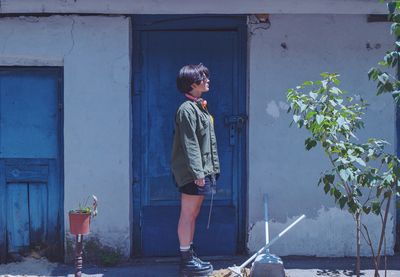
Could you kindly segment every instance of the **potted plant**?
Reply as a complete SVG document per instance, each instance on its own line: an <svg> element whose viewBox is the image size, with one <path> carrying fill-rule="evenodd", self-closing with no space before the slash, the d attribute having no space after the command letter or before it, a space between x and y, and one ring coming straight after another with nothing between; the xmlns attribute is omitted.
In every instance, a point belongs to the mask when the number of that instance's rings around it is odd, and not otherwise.
<svg viewBox="0 0 400 277"><path fill-rule="evenodd" d="M70 232L75 235L85 235L89 233L90 229L90 222L91 218L96 216L97 214L97 197L93 195L92 194L93 201L92 205L87 205L87 203L89 199L89 197L83 205L80 202L78 209L72 210L69 211Z"/></svg>

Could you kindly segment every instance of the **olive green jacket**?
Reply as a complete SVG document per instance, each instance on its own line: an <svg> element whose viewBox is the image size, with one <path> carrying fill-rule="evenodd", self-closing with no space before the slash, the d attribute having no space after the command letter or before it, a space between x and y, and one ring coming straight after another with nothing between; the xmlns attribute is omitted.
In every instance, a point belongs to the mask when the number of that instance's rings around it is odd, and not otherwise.
<svg viewBox="0 0 400 277"><path fill-rule="evenodd" d="M211 174L220 174L220 168L217 150L217 145L212 116L198 104L192 101L185 101L177 110L175 118L175 131L173 141L171 164L173 174L176 182L179 187Z"/></svg>

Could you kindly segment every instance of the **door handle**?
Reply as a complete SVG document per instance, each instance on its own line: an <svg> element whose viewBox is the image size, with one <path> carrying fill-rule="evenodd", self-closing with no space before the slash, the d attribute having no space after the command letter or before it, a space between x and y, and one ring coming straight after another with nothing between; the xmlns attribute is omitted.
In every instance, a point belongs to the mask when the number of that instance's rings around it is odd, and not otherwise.
<svg viewBox="0 0 400 277"><path fill-rule="evenodd" d="M237 134L242 130L247 119L247 116L245 115L233 115L225 117L225 124L229 126L229 135L230 145L232 146L236 145Z"/></svg>

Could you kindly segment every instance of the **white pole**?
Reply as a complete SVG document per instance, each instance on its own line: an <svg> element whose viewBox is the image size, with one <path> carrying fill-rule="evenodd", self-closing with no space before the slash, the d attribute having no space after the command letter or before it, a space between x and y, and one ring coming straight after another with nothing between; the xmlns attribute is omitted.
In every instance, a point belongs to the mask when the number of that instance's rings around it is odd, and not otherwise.
<svg viewBox="0 0 400 277"><path fill-rule="evenodd" d="M304 218L305 218L305 216L304 214L301 216L295 221L286 228L267 244L263 247L256 253L252 256L240 266L240 268L244 268L246 266L255 258L259 255L266 249L267 249L286 233L289 230L300 221Z"/></svg>
<svg viewBox="0 0 400 277"><path fill-rule="evenodd" d="M266 192L264 195L264 212L265 230L265 244L266 246L269 242L269 223L268 206L268 195ZM269 252L269 248L267 248L266 251L267 255Z"/></svg>

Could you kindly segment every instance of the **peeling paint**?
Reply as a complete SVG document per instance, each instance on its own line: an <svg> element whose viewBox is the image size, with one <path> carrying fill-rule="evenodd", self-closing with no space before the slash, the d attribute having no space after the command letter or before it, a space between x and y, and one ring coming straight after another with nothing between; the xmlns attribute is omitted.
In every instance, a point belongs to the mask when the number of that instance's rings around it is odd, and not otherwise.
<svg viewBox="0 0 400 277"><path fill-rule="evenodd" d="M354 256L356 252L355 222L349 213L338 208L331 208L327 209L321 206L317 218L306 218L296 225L289 231L270 248L271 252L280 256L293 255L314 255L322 257L336 256L340 257L347 256ZM248 247L252 253L262 247L265 239L265 234L264 221L257 221L249 232ZM378 242L380 229L375 226L380 226L380 219L378 216L370 215L363 218L363 222L368 226L371 237L374 243ZM389 215L386 232L386 254L392 255L395 241L392 232L394 225L393 216ZM271 220L269 224L270 241L273 238L294 221L297 217L287 218L286 223L279 223ZM370 247L362 240L361 253L362 256L371 256Z"/></svg>
<svg viewBox="0 0 400 277"><path fill-rule="evenodd" d="M278 103L275 101L270 101L267 105L266 109L265 110L267 114L271 116L275 119L279 118L281 110L282 110L285 114L289 107L289 106L286 102L282 101L279 101Z"/></svg>
<svg viewBox="0 0 400 277"><path fill-rule="evenodd" d="M290 128L291 117L285 113L288 107L285 100L287 90L307 80L317 80L323 71L338 72L341 76L340 88L352 95L359 94L370 103L365 118L365 128L358 133L359 142L378 135L389 141L387 151L395 153L395 117L393 101L388 98L375 96L369 92L375 91L374 83L368 81L367 70L386 54L384 49L390 49L393 44L393 39L389 32L390 23L374 24L366 23L365 16L351 15L332 15L328 17L321 15L284 15L270 14L271 27L267 30L259 30L252 35L249 45L250 96L249 101L249 159L248 172L249 226L254 226L249 232L248 246L253 251L260 247L264 241L263 202L262 195L268 192L270 203L270 216L275 222L271 221L270 230L271 238L278 233L299 215L305 213L307 217L272 248L276 254L283 255L345 256L354 254L354 224L351 217L337 209L333 199L325 194L322 188L317 186L320 174L332 167L321 148L310 151L304 150L304 141L309 134L305 129ZM391 253L394 239L393 228L393 218L387 228L387 250ZM365 41L372 41L381 45L379 49L370 52L365 49ZM281 42L286 42L289 50L282 55ZM379 225L377 218L368 219L369 223ZM295 30L292 26L301 26L301 31ZM390 212L394 215L396 208L392 207ZM362 30L355 35L353 29ZM368 254L369 250L364 247L364 253ZM332 39L336 41L335 45L331 44ZM264 121L259 116L264 115Z"/></svg>
<svg viewBox="0 0 400 277"><path fill-rule="evenodd" d="M267 104L267 106L266 111L268 115L272 116L273 118L277 118L281 115L280 114L279 108L275 101L272 101Z"/></svg>
<svg viewBox="0 0 400 277"><path fill-rule="evenodd" d="M286 102L280 101L279 102L279 107L286 112L288 110L289 106Z"/></svg>

